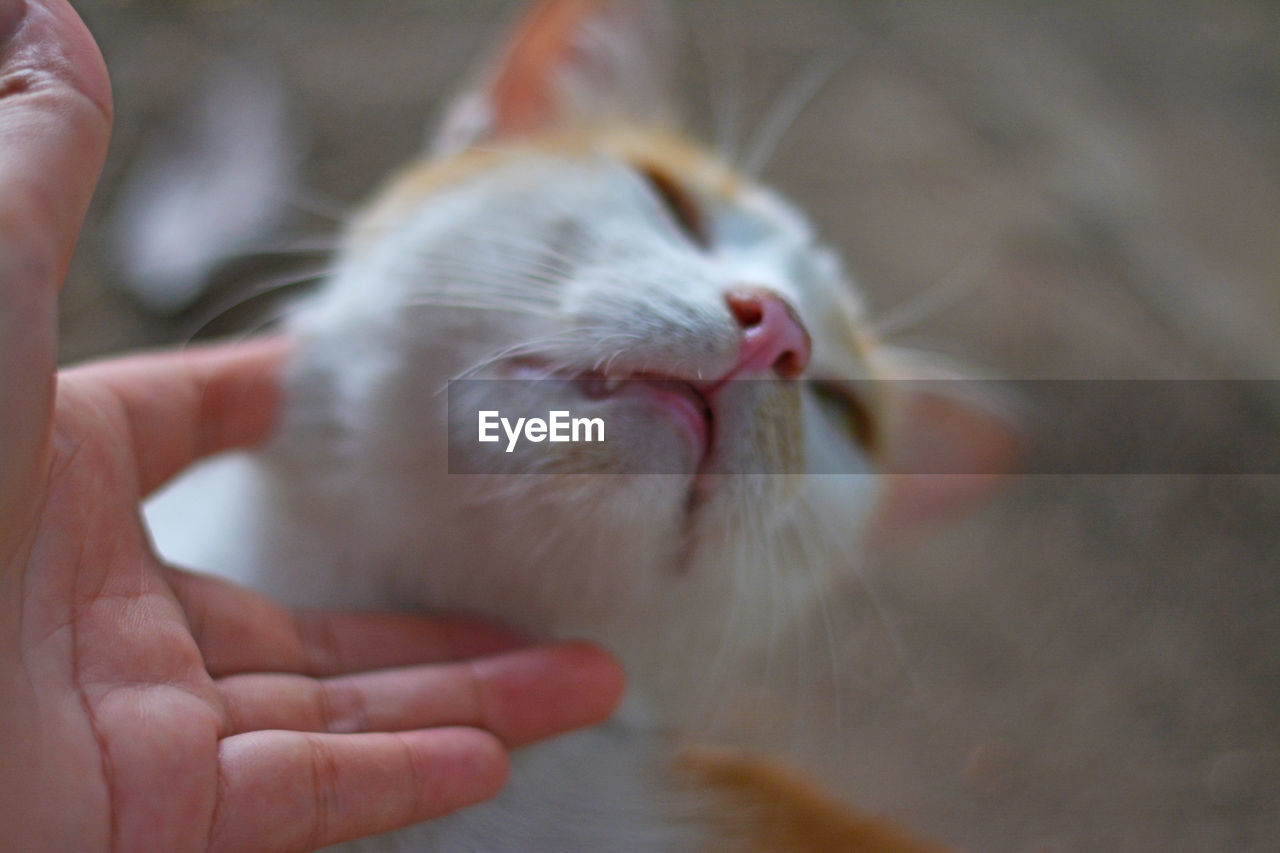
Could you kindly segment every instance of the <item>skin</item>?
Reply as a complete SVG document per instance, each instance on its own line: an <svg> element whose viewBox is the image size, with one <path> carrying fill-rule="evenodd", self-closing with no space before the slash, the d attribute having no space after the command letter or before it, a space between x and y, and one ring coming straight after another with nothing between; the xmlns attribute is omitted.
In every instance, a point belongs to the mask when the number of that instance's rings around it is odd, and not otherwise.
<svg viewBox="0 0 1280 853"><path fill-rule="evenodd" d="M440 815L496 794L506 775L509 748L607 718L623 690L617 663L595 647L572 643L533 647L507 632L470 620L394 615L289 612L243 588L166 566L153 554L139 518L140 500L200 456L261 441L271 429L278 403L277 375L290 346L286 340L140 356L56 372L56 299L106 148L112 118L108 79L97 47L71 8L62 0L0 0L0 835L11 850L302 851Z"/></svg>

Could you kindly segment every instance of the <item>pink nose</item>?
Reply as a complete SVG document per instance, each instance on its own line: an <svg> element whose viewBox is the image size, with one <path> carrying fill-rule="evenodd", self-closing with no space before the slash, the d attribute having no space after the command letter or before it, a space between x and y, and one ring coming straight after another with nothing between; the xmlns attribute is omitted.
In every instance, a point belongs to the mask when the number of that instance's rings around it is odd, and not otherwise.
<svg viewBox="0 0 1280 853"><path fill-rule="evenodd" d="M793 379L799 376L808 365L811 353L811 342L808 332L789 304L774 292L762 289L738 289L726 294L726 304L744 332L737 362L724 379L743 374L773 372L783 379Z"/></svg>

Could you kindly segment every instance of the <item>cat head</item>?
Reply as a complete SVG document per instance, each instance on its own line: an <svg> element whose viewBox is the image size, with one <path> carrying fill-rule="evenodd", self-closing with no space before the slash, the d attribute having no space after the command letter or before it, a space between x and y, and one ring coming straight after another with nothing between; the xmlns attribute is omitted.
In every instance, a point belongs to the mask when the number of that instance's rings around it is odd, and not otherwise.
<svg viewBox="0 0 1280 853"><path fill-rule="evenodd" d="M1009 432L989 417L935 396L928 404L872 380L903 377L887 349L877 343L841 261L793 205L677 130L671 80L672 29L658 2L560 0L537 5L446 115L429 156L394 178L352 228L339 272L298 321L307 349L301 385L323 384L352 457L369 469L360 479L390 541L418 535L448 567L419 582L430 603L483 611L538 628L596 629L622 614L641 622L653 614L711 617L731 590L759 590L762 608L778 607L769 579L788 572L828 578L855 558L860 527L870 519L885 528L944 515L985 489L990 477L890 477L922 445L935 454L988 455L995 471L1009 450ZM604 422L605 442L531 443L479 442L474 413L486 409L511 419L559 411ZM448 475L450 465L491 476Z"/></svg>

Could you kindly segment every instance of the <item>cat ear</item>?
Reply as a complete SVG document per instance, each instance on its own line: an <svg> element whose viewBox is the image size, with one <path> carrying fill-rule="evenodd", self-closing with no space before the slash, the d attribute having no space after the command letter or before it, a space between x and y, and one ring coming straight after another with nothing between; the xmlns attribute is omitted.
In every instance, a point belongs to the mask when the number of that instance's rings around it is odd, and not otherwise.
<svg viewBox="0 0 1280 853"><path fill-rule="evenodd" d="M438 155L454 154L482 142L516 137L560 127L627 119L662 122L669 119L670 74L676 39L666 3L655 0L542 0L520 20L496 57L486 65L476 84L453 102L438 131L432 149Z"/></svg>
<svg viewBox="0 0 1280 853"><path fill-rule="evenodd" d="M868 528L874 540L890 541L931 522L953 516L981 502L1014 470L1022 451L1022 436L1015 424L1011 400L1001 398L995 384L966 377L929 356L890 349L877 359L880 375L887 377L882 431L882 488Z"/></svg>

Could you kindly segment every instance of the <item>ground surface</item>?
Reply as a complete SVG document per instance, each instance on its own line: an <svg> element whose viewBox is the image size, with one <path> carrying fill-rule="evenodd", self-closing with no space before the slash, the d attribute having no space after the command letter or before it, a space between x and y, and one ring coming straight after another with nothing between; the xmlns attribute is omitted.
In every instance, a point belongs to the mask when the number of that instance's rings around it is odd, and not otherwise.
<svg viewBox="0 0 1280 853"><path fill-rule="evenodd" d="M724 1L686 6L710 75L689 77L698 114L739 100L747 128L815 55L845 56L848 61L779 147L765 175L805 206L850 261L879 316L964 268L976 282L962 300L935 311L898 337L1020 379L1280 379L1280 6L1261 2L1150 4L876 4ZM856 801L971 851L1271 851L1280 848L1280 476L1036 476L1015 480L1000 501L964 522L879 557L868 579L881 601L877 616L861 583L848 590L841 665L847 747L831 751L826 769ZM472 2L78 3L101 40L115 81L119 120L112 157L63 301L64 360L184 338L195 321L150 318L116 292L106 228L122 177L220 55L262 56L279 67L309 144L305 181L312 190L351 205L418 146L432 109L482 46L504 3ZM1248 401L1209 395L1198 414L1219 427L1216 447L1231 455L1234 411L1248 404L1264 437L1280 434L1280 399L1252 389Z"/></svg>

